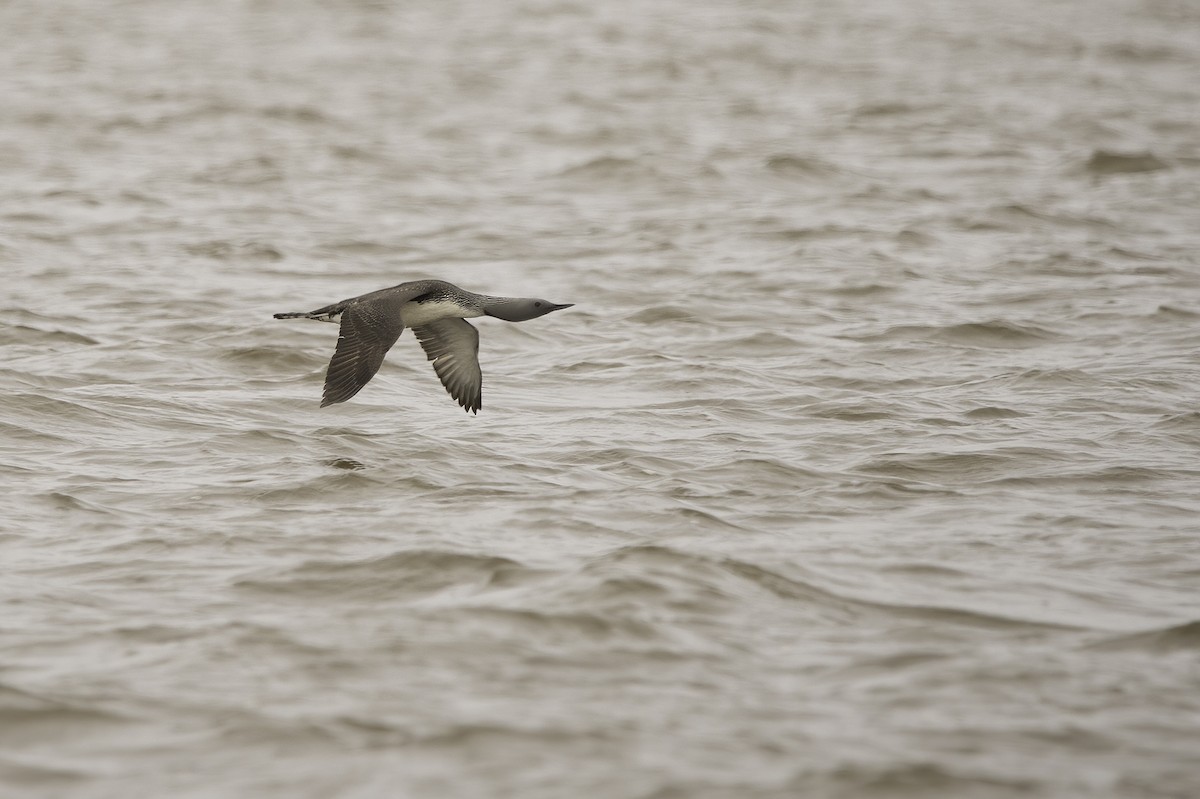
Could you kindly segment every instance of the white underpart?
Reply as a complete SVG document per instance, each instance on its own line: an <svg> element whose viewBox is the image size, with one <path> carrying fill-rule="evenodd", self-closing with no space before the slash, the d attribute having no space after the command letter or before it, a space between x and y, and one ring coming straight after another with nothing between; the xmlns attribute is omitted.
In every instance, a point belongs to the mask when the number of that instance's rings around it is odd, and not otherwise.
<svg viewBox="0 0 1200 799"><path fill-rule="evenodd" d="M462 318L469 318L483 316L482 311L466 308L454 301L442 300L444 301L429 301L422 303L410 302L405 304L401 309L401 316L405 326L410 328L420 326L429 322L451 317Z"/></svg>

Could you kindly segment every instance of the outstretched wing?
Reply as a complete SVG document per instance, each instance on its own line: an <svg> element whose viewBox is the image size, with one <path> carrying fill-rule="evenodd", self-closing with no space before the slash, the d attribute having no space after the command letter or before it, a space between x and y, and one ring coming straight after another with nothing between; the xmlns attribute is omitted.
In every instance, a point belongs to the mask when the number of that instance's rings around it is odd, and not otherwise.
<svg viewBox="0 0 1200 799"><path fill-rule="evenodd" d="M359 392L379 370L385 355L403 331L404 327L399 310L409 298L406 293L383 294L367 300L353 301L342 311L338 341L327 370L321 407L346 401Z"/></svg>
<svg viewBox="0 0 1200 799"><path fill-rule="evenodd" d="M451 396L468 412L475 413L481 408L481 395L482 377L478 359L478 333L472 325L463 319L447 318L412 328L443 385Z"/></svg>

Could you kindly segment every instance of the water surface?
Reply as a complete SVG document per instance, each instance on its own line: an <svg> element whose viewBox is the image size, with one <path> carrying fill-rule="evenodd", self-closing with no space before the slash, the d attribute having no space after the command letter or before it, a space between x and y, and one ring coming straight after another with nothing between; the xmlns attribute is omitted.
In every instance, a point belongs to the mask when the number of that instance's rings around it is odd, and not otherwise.
<svg viewBox="0 0 1200 799"><path fill-rule="evenodd" d="M0 8L0 169L0 349L0 629L0 782L9 796L566 797L1193 797L1200 789L1200 549L1197 532L1200 437L1199 11L1184 2L966 3L654 3L91 2L56 0ZM317 407L335 328L270 318L423 276L447 279L480 293L541 296L576 307L520 325L480 320L485 407L471 418L446 397L411 334L403 336L375 380L347 405Z"/></svg>

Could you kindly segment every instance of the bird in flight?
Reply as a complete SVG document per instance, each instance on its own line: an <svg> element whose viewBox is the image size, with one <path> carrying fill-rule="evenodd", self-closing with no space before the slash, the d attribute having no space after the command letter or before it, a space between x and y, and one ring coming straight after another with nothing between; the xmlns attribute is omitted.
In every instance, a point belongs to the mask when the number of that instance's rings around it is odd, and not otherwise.
<svg viewBox="0 0 1200 799"><path fill-rule="evenodd" d="M306 318L340 324L339 337L326 374L321 407L346 401L359 392L379 370L385 355L407 326L411 328L450 396L467 411L476 414L481 407L482 376L478 360L478 332L466 319L487 315L512 322L524 321L573 306L534 298L511 298L476 294L439 279L407 282L328 305L309 312L275 313L275 319Z"/></svg>

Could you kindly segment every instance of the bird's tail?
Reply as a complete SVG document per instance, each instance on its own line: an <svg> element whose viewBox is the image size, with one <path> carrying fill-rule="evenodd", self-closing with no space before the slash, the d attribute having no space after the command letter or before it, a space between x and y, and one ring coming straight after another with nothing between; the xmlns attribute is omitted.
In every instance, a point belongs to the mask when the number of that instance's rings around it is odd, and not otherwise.
<svg viewBox="0 0 1200 799"><path fill-rule="evenodd" d="M284 319L303 318L335 323L339 322L341 314L344 308L344 304L340 303L331 306L327 306L310 312L292 312L278 313L274 314L274 319Z"/></svg>

